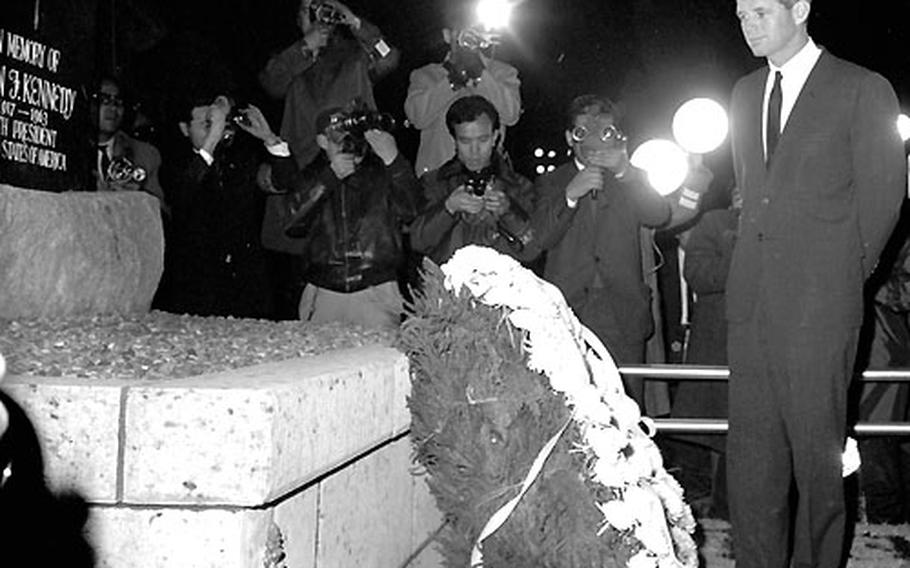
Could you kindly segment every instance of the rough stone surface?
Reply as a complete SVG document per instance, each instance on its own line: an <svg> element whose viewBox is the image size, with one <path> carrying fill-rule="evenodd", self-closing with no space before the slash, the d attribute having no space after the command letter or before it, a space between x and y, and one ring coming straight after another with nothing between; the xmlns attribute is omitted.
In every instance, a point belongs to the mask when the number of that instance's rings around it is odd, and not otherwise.
<svg viewBox="0 0 910 568"><path fill-rule="evenodd" d="M19 403L30 417L42 444L46 476L52 489L60 491L74 491L90 502L107 503L115 501L117 496L118 443L122 384L112 381L100 384L77 379L66 381L50 378L35 378L26 383L15 379L3 381L4 390Z"/></svg>
<svg viewBox="0 0 910 568"><path fill-rule="evenodd" d="M319 537L317 555L317 567L346 567L381 568L401 566L411 554L410 539L400 537L412 535L413 480L408 470L410 443L407 438L401 438L338 472L321 483L319 507Z"/></svg>
<svg viewBox="0 0 910 568"><path fill-rule="evenodd" d="M93 508L87 528L90 537L102 553L98 556L98 568L155 568L178 567L209 568L261 568L271 513L267 511L240 509L236 510L224 509L195 510L185 509L116 507L118 508Z"/></svg>
<svg viewBox="0 0 910 568"><path fill-rule="evenodd" d="M286 566L296 568L316 568L316 552L318 529L318 499L319 489L318 485L312 485L302 492L278 504L274 510L274 522L279 528L284 539L284 550L287 555Z"/></svg>
<svg viewBox="0 0 910 568"><path fill-rule="evenodd" d="M148 311L163 270L163 232L158 202L155 198L142 192L87 193L83 192L53 193L22 189L0 184L0 291L0 319L35 318L54 318L79 314L131 313Z"/></svg>
<svg viewBox="0 0 910 568"><path fill-rule="evenodd" d="M200 503L256 506L297 488L407 428L407 420L395 423L392 418L404 419L405 387L409 382L403 354L389 347L369 346L314 357L260 365L221 373L131 387L126 395L123 468L123 501L133 504Z"/></svg>

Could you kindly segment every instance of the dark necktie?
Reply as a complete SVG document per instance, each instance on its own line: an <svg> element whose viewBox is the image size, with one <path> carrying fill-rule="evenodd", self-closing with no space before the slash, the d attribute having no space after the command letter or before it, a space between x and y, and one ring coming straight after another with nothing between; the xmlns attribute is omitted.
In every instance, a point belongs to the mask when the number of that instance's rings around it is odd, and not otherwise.
<svg viewBox="0 0 910 568"><path fill-rule="evenodd" d="M107 145L98 145L99 159L99 172L103 179L107 179L108 170L111 162L107 152Z"/></svg>
<svg viewBox="0 0 910 568"><path fill-rule="evenodd" d="M769 99L767 117L766 140L766 163L770 163L778 142L780 134L780 126L782 99L782 89L781 87L782 75L778 70L775 74L775 81Z"/></svg>

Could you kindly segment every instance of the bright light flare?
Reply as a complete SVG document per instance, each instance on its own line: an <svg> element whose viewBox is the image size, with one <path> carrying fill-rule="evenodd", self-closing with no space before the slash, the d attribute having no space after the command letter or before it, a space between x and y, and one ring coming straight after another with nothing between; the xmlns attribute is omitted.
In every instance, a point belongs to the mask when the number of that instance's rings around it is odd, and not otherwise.
<svg viewBox="0 0 910 568"><path fill-rule="evenodd" d="M898 116L897 121L897 127L901 138L905 143L910 137L910 119L907 115L902 113Z"/></svg>
<svg viewBox="0 0 910 568"><path fill-rule="evenodd" d="M720 104L710 98L695 98L686 102L679 107L674 115L672 122L673 135L678 144L685 150L694 154L703 154L711 152L718 148L726 138L729 126L726 112Z"/></svg>
<svg viewBox="0 0 910 568"><path fill-rule="evenodd" d="M680 187L688 174L689 168L687 154L681 147L672 141L663 139L652 139L641 144L633 153L630 160L632 165L645 171L650 185L660 194L664 196L671 194Z"/></svg>
<svg viewBox="0 0 910 568"><path fill-rule="evenodd" d="M482 27L488 30L497 30L506 29L509 25L513 4L508 0L479 0L476 9L476 16Z"/></svg>

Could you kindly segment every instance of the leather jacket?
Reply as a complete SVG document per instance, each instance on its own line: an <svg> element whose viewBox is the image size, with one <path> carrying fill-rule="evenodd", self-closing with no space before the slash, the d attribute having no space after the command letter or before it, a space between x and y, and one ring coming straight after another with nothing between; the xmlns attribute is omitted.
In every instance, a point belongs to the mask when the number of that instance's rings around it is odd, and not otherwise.
<svg viewBox="0 0 910 568"><path fill-rule="evenodd" d="M352 174L342 180L337 178L323 154L302 171L297 171L293 158L280 158L273 165L273 181L277 188L288 191L285 197L286 213L285 233L290 237L305 239L306 281L320 287L343 293L350 293L396 279L405 259L402 243L402 227L411 221L416 214L419 184L408 161L400 155L388 166L370 154Z"/></svg>
<svg viewBox="0 0 910 568"><path fill-rule="evenodd" d="M534 200L533 187L530 181L514 171L501 156L495 153L492 162L484 171L474 174L466 169L457 157L451 159L437 170L428 172L421 177L426 205L410 228L411 244L414 250L429 255L434 262L440 264L448 260L456 250L466 245L473 244L491 247L522 262L534 260L540 252L530 227L529 214L533 209ZM476 187L478 179L504 192L509 200L509 208L501 217L495 217L486 211L473 215L462 212L453 215L445 207L446 200L459 187L464 185L476 194L483 193L483 188Z"/></svg>

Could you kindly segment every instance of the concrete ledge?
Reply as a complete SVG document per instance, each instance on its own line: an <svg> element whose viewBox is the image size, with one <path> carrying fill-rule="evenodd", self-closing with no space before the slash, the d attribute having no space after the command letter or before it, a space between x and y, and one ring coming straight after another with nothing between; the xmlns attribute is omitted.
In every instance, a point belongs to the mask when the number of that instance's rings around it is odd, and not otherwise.
<svg viewBox="0 0 910 568"><path fill-rule="evenodd" d="M412 476L406 400L410 384L406 357L392 348L376 345L185 379L149 382L131 381L91 381L63 378L8 377L3 386L30 414L43 444L49 481L56 490L75 490L91 503L90 533L102 566L152 568L171 566L261 568L268 528L274 523L282 533L290 567L400 566L442 522L422 479Z"/></svg>

